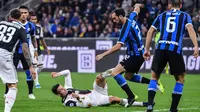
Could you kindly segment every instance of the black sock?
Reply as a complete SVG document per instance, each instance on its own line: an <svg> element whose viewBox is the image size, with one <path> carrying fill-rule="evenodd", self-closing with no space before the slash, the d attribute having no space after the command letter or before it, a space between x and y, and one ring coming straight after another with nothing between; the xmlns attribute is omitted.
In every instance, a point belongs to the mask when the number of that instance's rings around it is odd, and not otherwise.
<svg viewBox="0 0 200 112"><path fill-rule="evenodd" d="M29 94L33 94L33 89L34 81L32 80L28 81L27 81L29 92Z"/></svg>
<svg viewBox="0 0 200 112"><path fill-rule="evenodd" d="M177 112L178 111L177 108L182 95L180 94L173 94L172 92L172 101L170 109L171 112Z"/></svg>
<svg viewBox="0 0 200 112"><path fill-rule="evenodd" d="M9 93L8 92L8 87L6 83L5 90L5 94Z"/></svg>
<svg viewBox="0 0 200 112"><path fill-rule="evenodd" d="M142 78L141 83L149 84L150 83L150 79L143 77Z"/></svg>
<svg viewBox="0 0 200 112"><path fill-rule="evenodd" d="M154 99L156 92L152 90L149 90L148 93L148 105L153 105Z"/></svg>
<svg viewBox="0 0 200 112"><path fill-rule="evenodd" d="M135 96L132 92L128 85L129 84L126 84L120 87L125 91L128 96L129 99L135 98Z"/></svg>

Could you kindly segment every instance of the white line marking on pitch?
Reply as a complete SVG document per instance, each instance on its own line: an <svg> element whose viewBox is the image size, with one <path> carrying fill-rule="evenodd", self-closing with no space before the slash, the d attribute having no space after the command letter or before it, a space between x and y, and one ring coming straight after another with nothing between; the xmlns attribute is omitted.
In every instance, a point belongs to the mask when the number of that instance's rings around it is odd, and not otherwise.
<svg viewBox="0 0 200 112"><path fill-rule="evenodd" d="M182 111L187 110L200 110L200 108L180 108L177 110L184 110ZM154 112L158 112L169 111L169 109L157 109L159 110L154 110ZM145 112L143 111L130 111L133 112Z"/></svg>

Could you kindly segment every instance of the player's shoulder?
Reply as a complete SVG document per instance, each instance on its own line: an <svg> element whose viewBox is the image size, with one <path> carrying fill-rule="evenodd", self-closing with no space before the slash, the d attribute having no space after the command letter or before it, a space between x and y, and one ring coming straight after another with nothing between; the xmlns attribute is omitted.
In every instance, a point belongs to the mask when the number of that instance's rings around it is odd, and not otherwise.
<svg viewBox="0 0 200 112"><path fill-rule="evenodd" d="M5 21L1 21L0 24L3 24L7 26L11 26L18 29L25 29L25 28L20 22L12 21L13 22Z"/></svg>
<svg viewBox="0 0 200 112"><path fill-rule="evenodd" d="M189 14L183 11L178 11L181 13L187 16L191 16Z"/></svg>

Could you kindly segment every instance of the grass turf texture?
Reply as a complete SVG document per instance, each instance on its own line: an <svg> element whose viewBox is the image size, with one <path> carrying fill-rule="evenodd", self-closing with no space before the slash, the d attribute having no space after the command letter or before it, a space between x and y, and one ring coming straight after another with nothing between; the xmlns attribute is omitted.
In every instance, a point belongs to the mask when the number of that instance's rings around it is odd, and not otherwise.
<svg viewBox="0 0 200 112"><path fill-rule="evenodd" d="M19 77L18 92L17 99L13 108L12 112L138 112L143 112L147 107L135 107L125 108L119 105L114 105L107 107L96 107L88 108L80 108L74 107L72 108L63 106L60 98L56 96L51 92L51 88L53 84L59 83L63 85L64 81L64 77L59 77L55 79L51 79L50 73L44 72L41 73L39 78L42 89L34 89L34 95L36 96L36 100L32 100L28 99L28 91L26 81L25 73L20 72ZM179 108L183 108L180 112L200 112L200 90L199 83L200 75L187 75L186 78L184 91ZM156 105L154 109L160 112L168 112L162 109L168 109L170 106L171 97L171 93L174 87L175 83L173 76L167 75L162 75L161 78L162 83L165 85L165 93L163 96L158 90L156 97ZM92 89L92 85L95 78L96 74L88 74L72 73L72 80L74 88L87 89ZM132 91L136 93L139 97L138 101L147 101L147 89L148 85L129 82L129 86L131 87ZM112 77L107 79L109 95L127 98L125 94L117 84ZM0 83L0 111L2 112L4 107L4 100L3 96L4 92L4 85ZM150 77L150 74L141 74L146 77Z"/></svg>

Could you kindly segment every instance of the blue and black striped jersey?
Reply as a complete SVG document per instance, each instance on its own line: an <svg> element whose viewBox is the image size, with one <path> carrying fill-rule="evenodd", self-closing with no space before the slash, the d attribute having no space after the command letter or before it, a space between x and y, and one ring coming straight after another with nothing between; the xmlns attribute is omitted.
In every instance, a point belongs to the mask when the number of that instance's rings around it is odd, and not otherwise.
<svg viewBox="0 0 200 112"><path fill-rule="evenodd" d="M24 24L22 25L25 27L26 31L26 35L28 43L29 44L31 44L31 37L34 36L35 36L36 32L36 27L34 23L28 21ZM21 41L16 49L16 53L20 53L19 54L23 53L22 50L22 43Z"/></svg>
<svg viewBox="0 0 200 112"><path fill-rule="evenodd" d="M132 12L126 22L122 27L122 28L120 32L120 36L118 40L118 43L121 43L126 45L127 49L127 55L132 56L142 56L144 51L144 45L143 45L141 32L137 23L135 19L137 15L137 13L136 12Z"/></svg>
<svg viewBox="0 0 200 112"><path fill-rule="evenodd" d="M186 28L186 25L191 24L192 24L192 21L190 16L186 13L179 10L173 9L165 12L164 12L157 17L153 23L151 27L153 27L157 30L159 30L161 34L160 37L160 38L156 46L156 49L165 50L173 51L179 53L177 54L181 54L182 52L182 40L184 36Z"/></svg>

